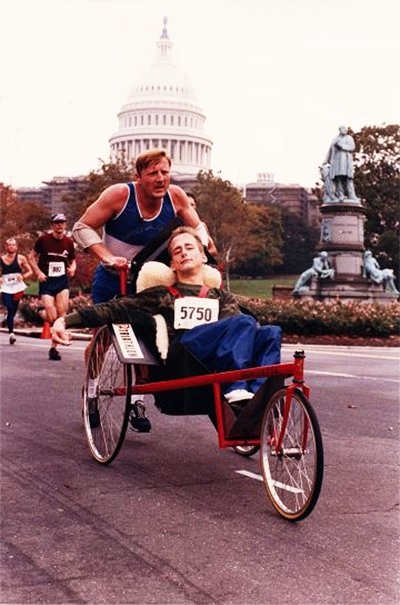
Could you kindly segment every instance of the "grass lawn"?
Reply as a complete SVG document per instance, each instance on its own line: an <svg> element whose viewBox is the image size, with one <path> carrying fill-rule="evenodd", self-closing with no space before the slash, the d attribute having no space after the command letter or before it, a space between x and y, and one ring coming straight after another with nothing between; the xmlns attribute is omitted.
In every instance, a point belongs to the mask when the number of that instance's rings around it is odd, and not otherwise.
<svg viewBox="0 0 400 605"><path fill-rule="evenodd" d="M27 287L25 291L25 295L38 295L39 285L40 284L36 281L34 282L27 282Z"/></svg>
<svg viewBox="0 0 400 605"><path fill-rule="evenodd" d="M268 298L272 297L272 286L275 284L293 286L298 277L297 275L293 276L287 275L282 276L273 276L267 279L230 279L230 288L233 293L247 297L258 298ZM38 295L38 282L30 282L25 292L26 295Z"/></svg>
<svg viewBox="0 0 400 605"><path fill-rule="evenodd" d="M233 293L236 294L248 297L261 298L268 298L272 297L272 285L281 285L294 286L295 283L298 277L297 275L285 275L283 276L273 276L267 279L247 279L249 280L233 279L230 280L230 288Z"/></svg>

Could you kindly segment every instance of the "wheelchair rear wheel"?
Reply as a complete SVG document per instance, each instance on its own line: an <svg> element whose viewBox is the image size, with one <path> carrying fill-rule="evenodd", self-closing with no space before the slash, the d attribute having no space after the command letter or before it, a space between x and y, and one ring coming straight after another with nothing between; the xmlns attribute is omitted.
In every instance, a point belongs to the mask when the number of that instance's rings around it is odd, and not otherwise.
<svg viewBox="0 0 400 605"><path fill-rule="evenodd" d="M93 336L88 359L83 401L83 414L85 433L92 456L100 463L106 464L111 462L117 455L124 440L130 412L130 391L132 383L132 367L128 364L123 364L119 359L113 343L111 330L105 325Z"/></svg>
<svg viewBox="0 0 400 605"><path fill-rule="evenodd" d="M322 483L323 471L323 451L321 434L316 415L308 400L298 388L293 391L286 427L284 429L284 409L287 389L283 388L274 393L267 405L262 424L260 443L261 453L260 457L261 467L265 487L269 498L273 506L282 517L292 521L297 521L306 517L313 509L318 499ZM277 449L278 439L283 428L284 430L281 448Z"/></svg>

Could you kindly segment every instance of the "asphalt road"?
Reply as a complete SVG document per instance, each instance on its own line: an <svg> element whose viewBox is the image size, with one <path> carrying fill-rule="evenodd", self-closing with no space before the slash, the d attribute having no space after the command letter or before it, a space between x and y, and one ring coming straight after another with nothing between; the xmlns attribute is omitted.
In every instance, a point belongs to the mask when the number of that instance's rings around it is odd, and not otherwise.
<svg viewBox="0 0 400 605"><path fill-rule="evenodd" d="M85 343L78 341L63 351L61 363L47 360L48 341L20 336L14 348L7 344L7 334L0 334L1 353L2 571L1 603L76 603L292 605L355 604L393 605L399 602L399 404L399 349L305 346L307 379L312 389L311 398L321 423L325 450L325 476L320 500L310 517L296 525L280 519L267 501L262 483L238 473L242 469L258 474L258 459L243 459L231 450L218 450L215 430L206 417L166 417L150 406L153 429L150 435L129 434L118 458L106 468L91 460L84 438L80 413L80 395L83 373L82 353ZM290 360L294 345L284 345L283 360Z"/></svg>

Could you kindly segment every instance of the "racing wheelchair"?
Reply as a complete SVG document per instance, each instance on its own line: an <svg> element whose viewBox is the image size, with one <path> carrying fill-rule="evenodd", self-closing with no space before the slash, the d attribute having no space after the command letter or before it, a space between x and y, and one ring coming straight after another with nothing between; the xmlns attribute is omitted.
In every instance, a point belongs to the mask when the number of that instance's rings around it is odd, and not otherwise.
<svg viewBox="0 0 400 605"><path fill-rule="evenodd" d="M233 448L244 456L259 449L260 468L267 496L278 513L287 520L298 521L308 516L315 506L320 493L323 476L323 445L317 417L309 401L310 389L304 381L304 351L295 352L292 362L221 372L212 372L181 346L166 362L161 359L152 339L139 338L130 324L113 324L99 329L92 339L87 363L83 402L84 427L89 448L94 459L101 464L108 464L116 458L124 441L132 408L131 395L153 395L157 409L166 415L207 415L216 428L219 448ZM221 393L221 385L239 380L250 380L261 377L266 379L249 403L239 411L232 408ZM100 422L96 427L91 426L88 382L95 379L97 386L96 398Z"/></svg>

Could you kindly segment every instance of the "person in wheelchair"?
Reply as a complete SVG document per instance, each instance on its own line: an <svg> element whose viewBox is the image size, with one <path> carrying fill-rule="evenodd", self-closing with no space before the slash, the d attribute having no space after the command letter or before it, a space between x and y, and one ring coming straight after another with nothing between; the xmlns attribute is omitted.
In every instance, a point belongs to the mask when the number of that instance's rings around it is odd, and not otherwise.
<svg viewBox="0 0 400 605"><path fill-rule="evenodd" d="M57 320L53 326L53 337L65 345L70 343L69 328L96 327L111 323L131 323L137 332L144 334L161 325L152 318L161 316L166 328L168 344L156 335L156 340L161 360L167 361L177 347L184 347L212 371L218 372L280 363L281 328L277 326L260 326L255 317L242 312L234 295L220 288L220 278L218 287L205 285L205 257L203 245L196 231L190 227L182 226L174 230L168 242L168 249L171 260L172 278L171 285L162 285L146 288L134 295L130 295L81 309ZM233 408L239 409L249 401L265 379L261 378L246 382L240 381L223 385L224 397ZM207 267L211 271L218 271Z"/></svg>

